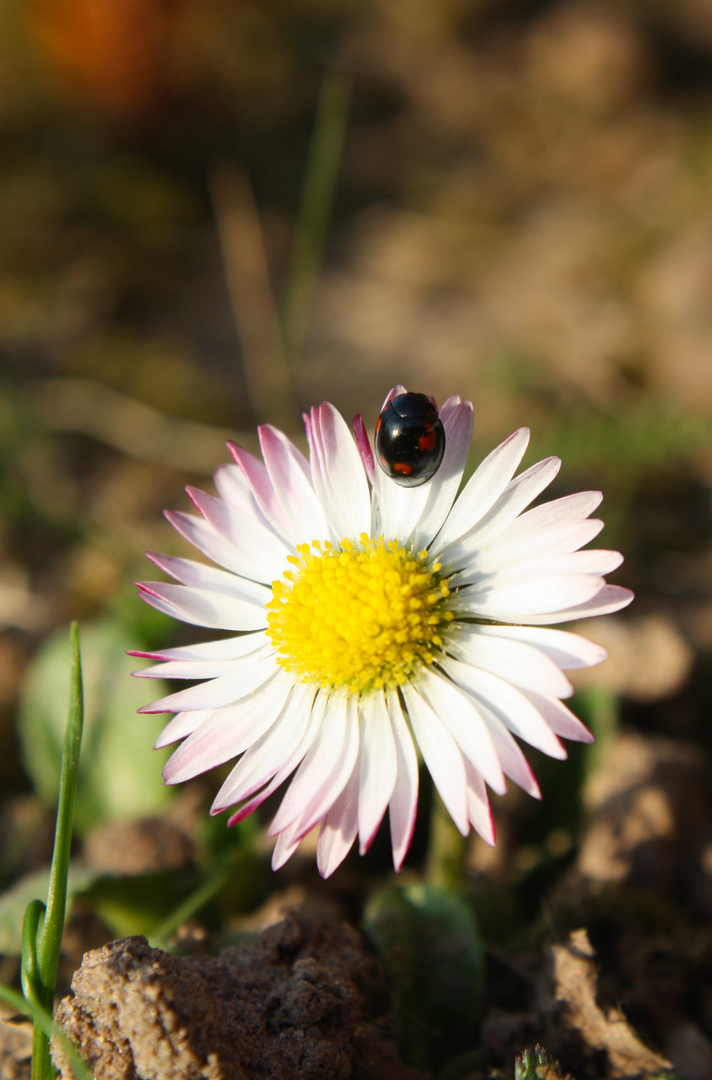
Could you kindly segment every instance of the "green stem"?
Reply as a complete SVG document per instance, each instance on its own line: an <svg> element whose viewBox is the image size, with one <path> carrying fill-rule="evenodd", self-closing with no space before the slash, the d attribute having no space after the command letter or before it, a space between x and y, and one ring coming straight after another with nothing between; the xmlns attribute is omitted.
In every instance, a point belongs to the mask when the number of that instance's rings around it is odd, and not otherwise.
<svg viewBox="0 0 712 1080"><path fill-rule="evenodd" d="M467 838L462 836L443 804L437 792L433 790L433 799L430 822L430 830L425 870L425 880L429 885L460 891L465 873L465 859L467 848Z"/></svg>
<svg viewBox="0 0 712 1080"><path fill-rule="evenodd" d="M46 906L37 900L28 905L24 919L21 976L25 998L32 1011L37 1009L52 1014L66 908L67 882L77 777L83 724L83 695L77 626L73 624L70 631L72 658L70 673L70 696L61 767L55 837ZM55 1075L51 1061L49 1039L44 1026L34 1022L31 1080L48 1080Z"/></svg>

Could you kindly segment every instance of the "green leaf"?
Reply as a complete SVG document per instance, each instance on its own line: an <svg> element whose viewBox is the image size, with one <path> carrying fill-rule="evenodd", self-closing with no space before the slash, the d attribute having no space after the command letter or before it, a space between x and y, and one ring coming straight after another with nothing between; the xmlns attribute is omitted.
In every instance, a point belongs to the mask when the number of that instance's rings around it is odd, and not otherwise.
<svg viewBox="0 0 712 1080"><path fill-rule="evenodd" d="M82 663L85 705L85 721L81 771L75 805L75 829L80 834L103 820L129 820L154 813L171 797L161 778L161 768L167 755L150 750L165 721L161 716L137 716L136 709L166 692L162 682L132 679L130 673L142 664L124 654L136 644L119 624L103 621L82 628ZM24 766L40 798L48 806L56 805L66 716L65 684L71 655L65 630L50 637L34 658L27 676L19 709L18 730Z"/></svg>
<svg viewBox="0 0 712 1080"><path fill-rule="evenodd" d="M476 1043L483 984L483 954L471 910L457 895L447 890L429 886L412 885L380 891L372 898L365 912L364 928L379 949L391 979L397 1007L396 1019L401 1054L406 1064L422 1069L433 1069Z"/></svg>

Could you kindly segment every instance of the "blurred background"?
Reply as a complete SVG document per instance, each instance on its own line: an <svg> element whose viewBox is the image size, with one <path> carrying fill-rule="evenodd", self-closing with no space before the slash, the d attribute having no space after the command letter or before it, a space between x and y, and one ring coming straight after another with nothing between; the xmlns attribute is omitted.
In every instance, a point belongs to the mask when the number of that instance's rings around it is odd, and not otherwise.
<svg viewBox="0 0 712 1080"><path fill-rule="evenodd" d="M615 578L639 593L632 611L585 631L611 648L612 659L581 688L582 711L597 730L644 740L632 756L638 763L668 738L692 748L693 773L705 775L712 668L712 4L700 0L4 0L0 14L0 887L37 865L48 845L37 822L55 798L58 734L64 721L67 620L81 619L88 682L103 718L85 744L87 780L77 827L160 812L164 800L150 719L133 717L147 694L116 667L122 650L184 640L185 634L135 601L132 581L149 575L143 550L186 551L159 514L166 505L185 508L184 483L206 486L229 437L254 449L254 424L274 421L300 439L300 411L324 399L373 426L385 393L396 381L441 399L454 392L475 401L475 460L523 423L533 428L532 460L556 452L565 460L554 495L589 487L605 490L603 546L622 548L628 561ZM514 795L502 811L502 842L493 855L473 848L472 874L515 876L582 849L571 829L571 802L524 818ZM670 811L698 821L693 914L712 911L712 823L703 783L700 804ZM587 857L602 881L629 873L606 864L600 845ZM683 873L675 861L656 865L675 896Z"/></svg>

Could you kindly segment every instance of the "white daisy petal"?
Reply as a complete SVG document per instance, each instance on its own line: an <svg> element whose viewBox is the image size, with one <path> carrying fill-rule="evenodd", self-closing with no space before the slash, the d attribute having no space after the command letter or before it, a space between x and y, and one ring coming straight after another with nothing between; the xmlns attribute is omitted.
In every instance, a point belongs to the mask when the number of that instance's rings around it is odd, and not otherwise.
<svg viewBox="0 0 712 1080"><path fill-rule="evenodd" d="M226 464L219 467L215 472L213 477L216 488L221 498L232 505L244 511L257 515L259 511L250 485L244 473L237 464Z"/></svg>
<svg viewBox="0 0 712 1080"><path fill-rule="evenodd" d="M620 553L601 549L584 550L555 555L546 555L520 562L517 566L510 566L496 574L497 586L505 586L526 578L533 578L539 576L584 574L599 577L618 568L622 560ZM494 574L484 576L475 575L472 585L493 580ZM464 575L459 575L452 581L459 586Z"/></svg>
<svg viewBox="0 0 712 1080"><path fill-rule="evenodd" d="M249 596L261 603L264 598L264 588L260 584L218 568L192 560L153 553L147 553L147 557L158 567L181 584L214 592L232 595L242 599Z"/></svg>
<svg viewBox="0 0 712 1080"><path fill-rule="evenodd" d="M547 487L558 473L561 463L559 459L552 457L536 464L510 482L493 507L479 522L475 527L439 552L438 556L443 563L449 563L458 568L472 555L473 548L478 549L485 548L514 521L521 511Z"/></svg>
<svg viewBox="0 0 712 1080"><path fill-rule="evenodd" d="M228 821L228 826L232 826L247 817L265 801L269 796L273 794L292 773L308 752L322 727L328 701L328 695L321 693L317 693L308 716L306 729L299 742L288 755L269 783L253 797L249 799L239 810L232 814Z"/></svg>
<svg viewBox="0 0 712 1080"><path fill-rule="evenodd" d="M495 746L505 775L533 798L540 799L542 794L529 764L523 752L503 722L480 702L481 713L486 720L493 742Z"/></svg>
<svg viewBox="0 0 712 1080"><path fill-rule="evenodd" d="M354 418L355 439L335 408L326 402L304 416L310 460L282 433L267 425L259 429L262 460L229 443L234 462L216 470L217 497L188 488L201 517L178 512L166 514L178 532L215 565L171 555L149 555L173 583L139 582L145 602L178 619L224 632L217 641L134 654L154 663L136 675L193 682L140 711L174 713L155 745L179 743L165 768L166 783L178 783L232 759L234 764L212 803L214 815L230 808L229 826L244 819L281 788L284 795L268 832L276 838L272 866L281 868L315 826L321 825L317 847L317 868L326 877L339 866L359 836L361 854L368 849L388 808L394 868L400 871L412 838L418 802L418 749L457 828L466 836L471 825L490 844L496 839L487 786L501 794L508 778L536 799L541 793L517 738L558 759L566 755L558 737L589 742L593 736L562 702L572 689L563 669L591 666L605 658L605 650L582 637L546 625L622 609L633 597L629 591L604 580L622 561L618 552L586 548L603 526L591 516L602 496L593 490L531 506L555 476L560 462L550 457L515 476L530 435L522 428L488 456L458 496L472 428L472 405L453 394L439 410L446 438L443 461L429 481L411 489L393 481L376 465L362 417ZM408 391L397 385L383 404Z"/></svg>
<svg viewBox="0 0 712 1080"><path fill-rule="evenodd" d="M355 701L342 692L329 699L323 723L312 745L296 772L268 831L273 837L299 819L304 832L313 827L340 794L352 771L358 754L359 736Z"/></svg>
<svg viewBox="0 0 712 1080"><path fill-rule="evenodd" d="M423 513L428 501L431 481L414 488L403 487L387 476L381 468L377 467L375 471L375 490L380 523L379 530L384 536L400 537L404 542L408 542Z"/></svg>
<svg viewBox="0 0 712 1080"><path fill-rule="evenodd" d="M242 448L233 443L228 442L228 447L250 487L255 501L263 517L281 537L294 546L303 541L303 533L298 524L294 522L284 507L272 482L264 463Z"/></svg>
<svg viewBox="0 0 712 1080"><path fill-rule="evenodd" d="M528 444L530 433L528 428L522 428L515 432L489 455L481 464L470 479L459 497L436 539L432 549L434 554L439 554L451 543L469 532L495 504L506 488L521 460Z"/></svg>
<svg viewBox="0 0 712 1080"><path fill-rule="evenodd" d="M572 741L591 743L595 741L594 736L576 716L560 701L527 691L526 695L538 711L543 717L554 733Z"/></svg>
<svg viewBox="0 0 712 1080"><path fill-rule="evenodd" d="M241 599L233 595L226 596L211 591L155 582L138 582L137 586L148 604L179 620L201 626L239 631L247 631L265 628L267 622L265 608L247 597Z"/></svg>
<svg viewBox="0 0 712 1080"><path fill-rule="evenodd" d="M258 430L265 465L276 492L289 518L298 526L307 543L314 539L329 539L330 531L312 484L309 464L293 444L281 432L269 425L262 425Z"/></svg>
<svg viewBox="0 0 712 1080"><path fill-rule="evenodd" d="M179 533L203 554L222 567L245 578L260 582L268 582L279 576L283 569L285 553L268 546L255 553L254 548L243 560L239 547L230 539L220 534L206 521L189 514L177 511L166 511L165 515L167 519Z"/></svg>
<svg viewBox="0 0 712 1080"><path fill-rule="evenodd" d="M217 709L231 704L252 693L268 679L277 669L273 650L267 645L256 658L250 655L234 663L231 673L214 678L164 697L141 709L140 713L152 713L185 711L204 708Z"/></svg>
<svg viewBox="0 0 712 1080"><path fill-rule="evenodd" d="M448 421L452 414L463 402L459 394L452 394L443 403L439 410L439 417L443 425ZM472 402L466 400L464 403L472 410ZM434 399L431 399L435 405Z"/></svg>
<svg viewBox="0 0 712 1080"><path fill-rule="evenodd" d="M555 624L612 613L621 610L630 604L634 598L634 593L626 588L613 585L605 585L591 600L568 606L557 611L548 611L543 613L521 614L517 616L519 622L528 625L538 625Z"/></svg>
<svg viewBox="0 0 712 1080"><path fill-rule="evenodd" d="M446 437L445 451L441 465L430 482L428 498L413 536L413 543L416 550L427 547L441 528L451 508L461 482L470 446L473 423L473 408L469 401L452 407L443 420L443 409L440 414Z"/></svg>
<svg viewBox="0 0 712 1080"><path fill-rule="evenodd" d="M543 616L547 613L585 604L597 596L604 586L604 580L587 574L556 574L531 578L523 577L511 584L499 585L496 578L492 583L485 582L466 587L457 594L457 605L462 611L488 619L507 621L524 621L527 616ZM544 621L551 622L556 620L551 617Z"/></svg>
<svg viewBox="0 0 712 1080"><path fill-rule="evenodd" d="M418 681L418 692L430 705L433 711L438 715L458 746L464 757L473 763L488 784L499 794L503 794L506 787L501 765L486 724L471 698L456 685L433 671L425 670Z"/></svg>
<svg viewBox="0 0 712 1080"><path fill-rule="evenodd" d="M451 579L454 585L463 584L480 576L506 572L537 558L559 556L576 551L595 538L603 527L603 522L598 519L589 519L579 522L545 526L538 529L524 529L519 527L524 518L518 518L504 530L495 544L483 547L474 538L469 541L463 541L460 547L459 566L465 557L468 563Z"/></svg>
<svg viewBox="0 0 712 1080"><path fill-rule="evenodd" d="M236 665L236 660L209 661L190 662L170 661L132 672L135 677L168 679L213 680L224 677L229 677L235 675ZM273 651L270 645L264 645L258 650L249 654L249 661L257 661L267 654L273 655Z"/></svg>
<svg viewBox="0 0 712 1080"><path fill-rule="evenodd" d="M360 778L358 760L351 776L342 792L323 819L317 845L317 867L322 877L327 878L337 869L351 849L358 833L358 813Z"/></svg>
<svg viewBox="0 0 712 1080"><path fill-rule="evenodd" d="M480 836L493 847L495 843L495 826L484 780L470 762L465 762L468 790L468 816L470 822Z"/></svg>
<svg viewBox="0 0 712 1080"><path fill-rule="evenodd" d="M426 765L441 798L459 831L466 836L469 830L467 783L463 757L455 741L440 718L423 698L412 687L405 685L402 690L414 734Z"/></svg>
<svg viewBox="0 0 712 1080"><path fill-rule="evenodd" d="M296 837L296 827L282 832L277 838L272 857L271 866L274 871L281 869L297 850L303 837L301 835Z"/></svg>
<svg viewBox="0 0 712 1080"><path fill-rule="evenodd" d="M395 787L398 767L395 737L383 693L374 693L360 703L359 710L362 728L360 760L360 784L357 819L361 854L365 852L371 844L391 799Z"/></svg>
<svg viewBox="0 0 712 1080"><path fill-rule="evenodd" d="M510 731L531 745L552 757L562 759L566 758L566 751L528 695L497 676L448 659L443 662L443 667L453 680L480 701L498 717Z"/></svg>
<svg viewBox="0 0 712 1080"><path fill-rule="evenodd" d="M242 512L224 501L190 487L186 489L194 504L217 535L222 537L238 547L245 568L243 575L258 580L269 580L274 568L281 568L287 555L291 553L289 546L272 530L266 527L255 518ZM267 578L259 577L266 572Z"/></svg>
<svg viewBox="0 0 712 1080"><path fill-rule="evenodd" d="M459 660L508 680L523 689L531 689L549 696L568 697L573 693L573 687L558 665L545 653L533 646L524 642L503 638L489 632L491 628L485 625L470 625L452 641L449 647L450 654Z"/></svg>
<svg viewBox="0 0 712 1080"><path fill-rule="evenodd" d="M599 491L587 491L561 497L539 505L523 513L519 520L525 530L530 531L578 522L587 519L593 511L597 509L602 502L603 494Z"/></svg>
<svg viewBox="0 0 712 1080"><path fill-rule="evenodd" d="M357 446L367 478L372 487L375 485L375 464L372 450L369 442L363 417L360 414L354 417L353 424L353 428Z"/></svg>
<svg viewBox="0 0 712 1080"><path fill-rule="evenodd" d="M389 819L394 867L396 872L400 872L412 839L416 818L419 783L418 761L412 737L395 693L391 693L385 698L395 738L397 764L397 777L392 797L389 806Z"/></svg>
<svg viewBox="0 0 712 1080"><path fill-rule="evenodd" d="M224 660L236 659L255 651L267 642L266 634L260 631L233 635L229 638L206 642L194 645L166 649L159 652L148 652L136 650L127 651L127 655L167 663L177 662L187 670L193 661L211 661L220 662ZM152 671L157 668L145 669Z"/></svg>
<svg viewBox="0 0 712 1080"><path fill-rule="evenodd" d="M282 711L273 724L243 755L238 763L232 770L220 789L211 807L211 813L216 814L248 798L273 779L275 775L292 757L301 745L308 726L315 693L313 688L302 684L294 687Z"/></svg>
<svg viewBox="0 0 712 1080"><path fill-rule="evenodd" d="M317 409L311 409L311 435L314 452L312 456L312 472L317 490L322 492L329 515L329 519L338 540L347 537L358 538L361 534L370 530L371 518L371 503L367 480L356 444L343 418L329 403L324 403Z"/></svg>
<svg viewBox="0 0 712 1080"><path fill-rule="evenodd" d="M550 657L556 665L564 670L594 666L607 658L607 652L603 647L580 636L569 632L541 627L489 625L481 628L490 637L503 638L530 644Z"/></svg>
<svg viewBox="0 0 712 1080"><path fill-rule="evenodd" d="M154 743L154 749L161 749L192 734L213 717L215 710L207 709L205 710L191 710L190 712L178 713L168 723Z"/></svg>
<svg viewBox="0 0 712 1080"><path fill-rule="evenodd" d="M291 688L291 682L280 674L276 674L253 693L232 705L217 709L193 734L188 737L174 753L164 768L164 779L167 784L175 784L194 777L221 764L245 750L272 724L281 711Z"/></svg>
<svg viewBox="0 0 712 1080"><path fill-rule="evenodd" d="M260 631L231 636L230 638L163 650L159 653L150 653L132 650L127 655L169 663L176 663L187 672L192 662L223 662L233 660L254 652L266 644L268 640L265 633ZM152 672L161 670L158 664L155 668L145 669Z"/></svg>

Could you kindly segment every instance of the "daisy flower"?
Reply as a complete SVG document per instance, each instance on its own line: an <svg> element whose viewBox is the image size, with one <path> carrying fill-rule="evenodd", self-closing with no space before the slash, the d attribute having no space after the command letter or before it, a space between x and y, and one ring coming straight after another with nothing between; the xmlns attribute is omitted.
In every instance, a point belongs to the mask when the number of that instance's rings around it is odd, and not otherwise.
<svg viewBox="0 0 712 1080"><path fill-rule="evenodd" d="M486 788L502 795L508 777L536 799L541 793L516 737L557 759L567 756L559 737L588 742L592 735L562 702L573 690L562 669L584 667L603 661L606 651L583 637L546 626L618 610L631 602L632 593L603 579L623 561L617 551L579 550L596 536L604 523L589 516L602 501L600 492L578 493L527 509L556 476L561 461L549 457L515 476L530 435L520 428L483 461L458 495L472 434L472 404L452 395L439 410L446 440L443 461L432 478L418 487L403 487L376 466L362 417L354 418L355 437L338 411L327 402L305 414L309 459L282 433L268 424L259 428L262 460L229 443L234 462L216 470L217 497L187 488L199 515L166 513L176 530L215 565L149 552L149 558L176 583L138 583L145 601L174 618L228 634L210 642L141 655L158 662L138 676L192 680L195 684L147 705L141 712L174 714L156 745L180 744L163 770L166 784L180 783L237 757L212 806L214 815L233 807L228 825L241 820L290 780L268 833L276 838L272 866L281 868L310 830L320 824L316 863L323 877L335 871L358 837L361 854L368 849L388 809L394 866L400 870L413 835L421 758L460 833L474 829L491 844L496 836ZM385 402L406 391L396 386Z"/></svg>

